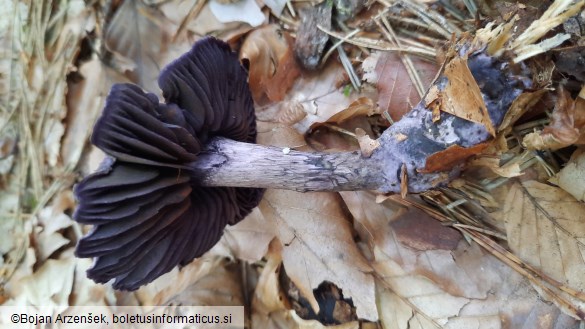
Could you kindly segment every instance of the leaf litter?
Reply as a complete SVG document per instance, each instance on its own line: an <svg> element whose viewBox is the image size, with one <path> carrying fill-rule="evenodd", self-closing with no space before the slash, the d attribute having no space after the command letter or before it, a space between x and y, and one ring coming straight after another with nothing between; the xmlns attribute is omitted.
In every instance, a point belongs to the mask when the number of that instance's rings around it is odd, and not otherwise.
<svg viewBox="0 0 585 329"><path fill-rule="evenodd" d="M394 3L382 1L347 21L338 19L325 31L339 42L318 72L296 71L290 37L296 36L302 2L279 4L286 9L272 17L262 2L257 2L267 26L253 27L235 17L218 17L208 1L165 1L155 4L128 0L110 7L102 2L92 8L79 1L65 1L66 9L50 1L45 7L4 0L12 21L0 20L6 28L0 39L1 50L0 113L0 161L6 161L0 180L2 230L9 233L1 243L2 302L6 305L150 305L174 302L214 305L246 305L249 328L322 328L318 320L301 318L300 314L320 311L316 295L324 281L334 285L351 303L360 320L336 325L340 328L369 328L368 319L383 328L504 327L577 328L584 315L583 250L583 170L582 166L583 92L579 74L567 77L567 67L577 67L578 57L567 57L560 74L553 69L542 75L537 90L518 97L503 129L495 132L463 57L443 68L452 84L444 90L426 91L442 61L428 61L437 51L435 46L472 27L461 18L481 17L483 27L490 21L498 22L476 33L488 41L491 54L513 52L515 62L539 61L565 41L571 33L562 23L583 9L583 1L560 0L539 11L517 5L511 12L520 16L519 30L512 29L513 15L495 17L494 11L479 6L480 16L464 12L472 7L447 8L409 1ZM418 196L378 197L369 192L305 194L270 190L261 205L246 220L226 231L221 243L202 258L173 271L135 293L114 293L110 285L96 285L84 276L90 261L73 257L73 246L85 229L69 220L73 206L71 191L75 171L95 167L100 156L85 143L108 87L115 81L133 80L152 92L159 92L155 84L159 69L190 46L193 41L204 34L214 34L242 46L241 55L251 60L250 84L256 98L264 97L265 104L257 106L259 143L287 148L309 149L316 130L324 137L317 142L321 148L357 150L359 144L356 135L373 138L417 103L417 96L447 105L436 107L484 125L496 137L450 187ZM83 39L89 41L92 57L86 62L75 62ZM359 91L350 86L356 70L363 85ZM293 307L300 297L309 302L307 306ZM287 289L282 277L287 278L296 289ZM82 80L64 78L76 71ZM431 162L441 166L444 153ZM471 173L478 169L487 170L480 176ZM544 106L550 117L537 110ZM554 99L550 106L542 99Z"/></svg>

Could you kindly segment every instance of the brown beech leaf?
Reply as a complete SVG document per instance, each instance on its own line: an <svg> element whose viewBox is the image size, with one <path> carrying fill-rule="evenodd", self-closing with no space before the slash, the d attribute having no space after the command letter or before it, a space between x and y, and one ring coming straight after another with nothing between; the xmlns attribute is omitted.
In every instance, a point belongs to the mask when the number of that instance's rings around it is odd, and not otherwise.
<svg viewBox="0 0 585 329"><path fill-rule="evenodd" d="M510 247L515 254L524 261L557 281L583 293L585 289L585 259L583 255L585 248L585 204L578 201L569 194L561 189L534 181L527 181L522 183L514 184L509 192L504 205L504 211L508 241ZM581 302L581 307L585 307L585 302Z"/></svg>
<svg viewBox="0 0 585 329"><path fill-rule="evenodd" d="M409 76L408 72L398 54L391 52L375 52L365 59L363 64L364 72L364 79L368 82L373 84L377 87L379 94L378 105L382 111L388 111L392 119L396 121L409 111L419 102L421 98ZM434 63L428 62L414 56L411 58L425 89L429 87L435 76L438 70L438 66Z"/></svg>
<svg viewBox="0 0 585 329"><path fill-rule="evenodd" d="M562 168L552 180L556 184L574 197L580 201L585 202L585 151L582 149L578 149L573 154L563 169Z"/></svg>
<svg viewBox="0 0 585 329"><path fill-rule="evenodd" d="M526 148L531 149L543 150L545 149L556 150L574 144L581 144L585 143L585 99L578 97L576 101L572 99L569 92L561 88L559 91L555 107L552 114L551 123L540 132L531 133L525 136L522 143Z"/></svg>
<svg viewBox="0 0 585 329"><path fill-rule="evenodd" d="M564 328L578 328L578 322L563 313L553 305L544 301L530 285L528 280L475 244L468 244L457 231L443 225L420 211L412 211L387 201L377 205L375 194L361 191L341 193L355 219L356 230L373 255L372 265L377 275L377 299L380 318L385 328L535 328L558 328L559 323ZM396 306L387 304L391 301L397 302Z"/></svg>
<svg viewBox="0 0 585 329"><path fill-rule="evenodd" d="M269 102L277 102L283 100L287 92L301 73L296 63L291 45L292 39L287 32L283 31L276 25L268 25L255 30L249 34L244 42L240 51L240 58L246 58L250 60L249 83L254 100L259 104L265 104Z"/></svg>
<svg viewBox="0 0 585 329"><path fill-rule="evenodd" d="M360 252L353 239L349 219L340 204L342 201L336 193L307 193L303 194L281 190L268 190L259 207L264 216L276 222L278 238L284 247L282 255L286 272L317 313L319 309L318 303L312 292L324 281L332 282L340 288L346 298L352 298L359 318L376 321L374 282L373 278L369 273L371 269L367 261Z"/></svg>
<svg viewBox="0 0 585 329"><path fill-rule="evenodd" d="M446 85L442 90L436 85L432 86L425 98L425 102L429 107L436 102L440 110L456 116L485 126L487 130L492 136L496 135L494 127L491 120L486 106L483 100L480 89L471 72L468 66L466 58L456 57L451 60L445 65L444 74L448 81Z"/></svg>
<svg viewBox="0 0 585 329"><path fill-rule="evenodd" d="M453 145L442 151L433 154L427 157L424 169L419 171L423 173L427 173L452 170L451 169L455 166L465 161L470 157L478 154L487 147L490 143L483 143L467 148L462 147L458 145Z"/></svg>

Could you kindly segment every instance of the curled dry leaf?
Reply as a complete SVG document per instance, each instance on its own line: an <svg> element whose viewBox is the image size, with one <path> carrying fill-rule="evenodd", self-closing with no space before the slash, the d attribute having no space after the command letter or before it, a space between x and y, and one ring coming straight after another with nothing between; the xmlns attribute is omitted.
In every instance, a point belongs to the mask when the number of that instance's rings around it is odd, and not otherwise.
<svg viewBox="0 0 585 329"><path fill-rule="evenodd" d="M250 87L254 100L259 104L265 104L269 102L277 102L283 100L287 92L299 75L300 72L295 60L291 45L293 40L288 33L282 30L276 25L267 25L250 33L244 42L240 51L240 58L246 58L250 61L249 80Z"/></svg>
<svg viewBox="0 0 585 329"><path fill-rule="evenodd" d="M359 318L376 321L374 282L373 278L369 273L371 269L367 261L360 252L353 239L349 220L342 209L339 197L333 193L310 193L302 194L281 190L268 190L263 201L259 207L264 216L276 222L278 238L283 245L283 262L288 275L317 313L320 308L312 292L323 282L329 281L341 288L346 298L352 298Z"/></svg>
<svg viewBox="0 0 585 329"><path fill-rule="evenodd" d="M34 227L37 244L36 248L38 257L38 261L43 262L48 258L56 251L70 242L70 240L64 237L62 230L69 227L74 223L70 217L64 211L73 209L75 204L71 190L65 190L58 194L54 199L51 205L40 210L38 215L39 225Z"/></svg>
<svg viewBox="0 0 585 329"><path fill-rule="evenodd" d="M585 152L582 148L573 153L570 160L560 172L553 178L555 183L564 190L580 201L585 202Z"/></svg>
<svg viewBox="0 0 585 329"><path fill-rule="evenodd" d="M534 92L526 92L518 96L512 103L509 110L506 113L502 122L498 128L498 133L506 131L512 127L514 123L532 108L542 97L547 91L546 89L542 89Z"/></svg>
<svg viewBox="0 0 585 329"><path fill-rule="evenodd" d="M70 295L72 291L75 268L75 259L72 254L73 249L70 249L70 256L59 260L49 259L42 266L29 276L23 278L16 284L21 285L22 290L17 297L17 304L22 306L27 305L47 306L48 307L54 306L60 308L62 312L69 304Z"/></svg>
<svg viewBox="0 0 585 329"><path fill-rule="evenodd" d="M362 65L364 72L364 80L376 86L379 94L378 105L382 111L387 111L393 120L397 121L415 105L419 102L421 98L403 63L398 54L390 52L373 52L370 56L365 59ZM411 58L425 89L428 88L436 75L439 67L434 63L429 62L413 56Z"/></svg>
<svg viewBox="0 0 585 329"><path fill-rule="evenodd" d="M522 143L526 148L540 150L548 149L553 150L559 149L574 144L585 144L585 99L579 97L575 100L572 99L569 92L561 88L559 91L558 96L551 119L551 123L540 132L531 133L525 136Z"/></svg>
<svg viewBox="0 0 585 329"><path fill-rule="evenodd" d="M509 245L513 252L522 260L558 282L557 289L561 283L583 294L585 293L585 260L582 255L585 248L585 204L578 201L562 189L533 181L527 181L513 185L509 192L504 205L504 213L506 225L506 231ZM575 302L577 308L585 309L585 301Z"/></svg>
<svg viewBox="0 0 585 329"><path fill-rule="evenodd" d="M252 328L294 328L293 321L290 316L292 312L285 296L280 287L279 278L280 269L282 261L282 248L279 242L275 240L270 244L268 252L265 257L267 262L262 269L254 293L252 301Z"/></svg>
<svg viewBox="0 0 585 329"><path fill-rule="evenodd" d="M375 114L379 114L379 108L376 107L372 99L368 97L360 97L354 101L346 108L333 115L325 121L326 123L341 124L349 119L354 118L360 116L371 116ZM311 130L315 129L323 124L323 122L316 122L311 125Z"/></svg>
<svg viewBox="0 0 585 329"><path fill-rule="evenodd" d="M489 168L491 171L500 176L509 178L523 175L523 173L518 162L510 162L500 167L500 159L497 157L482 156L474 159L469 162L469 166L481 166Z"/></svg>
<svg viewBox="0 0 585 329"><path fill-rule="evenodd" d="M462 163L470 157L478 154L489 146L489 143L481 143L469 148L465 148L458 145L454 145L442 151L432 154L426 159L425 168L419 172L426 173L446 171L450 170L457 165Z"/></svg>

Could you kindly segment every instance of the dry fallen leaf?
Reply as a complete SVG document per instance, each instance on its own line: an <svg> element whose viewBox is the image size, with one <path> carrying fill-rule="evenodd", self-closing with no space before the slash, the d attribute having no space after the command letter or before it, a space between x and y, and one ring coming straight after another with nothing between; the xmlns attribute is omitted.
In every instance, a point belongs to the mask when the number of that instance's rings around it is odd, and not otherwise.
<svg viewBox="0 0 585 329"><path fill-rule="evenodd" d="M212 271L181 291L165 303L171 303L175 305L207 305L212 306L216 305L227 306L240 306L245 304L243 293L241 268L238 263L228 261L224 259L220 264L212 269Z"/></svg>
<svg viewBox="0 0 585 329"><path fill-rule="evenodd" d="M513 126L512 125L537 103L547 91L546 89L542 89L534 92L526 92L518 96L513 102L503 118L502 122L498 128L498 132L504 132Z"/></svg>
<svg viewBox="0 0 585 329"><path fill-rule="evenodd" d="M344 95L343 91L343 87L338 85L344 80L345 72L341 65L332 62L321 71L308 73L304 72L302 76L298 78L290 91L282 102L263 108L259 108L256 112L258 120L262 121L277 122L281 112L285 111L289 111L292 106L297 112L299 107L307 114L300 121L295 124L295 128L302 134L308 131L312 124L316 122L324 122L339 112L349 107L352 102L359 97L352 93L349 97Z"/></svg>
<svg viewBox="0 0 585 329"><path fill-rule="evenodd" d="M282 261L282 248L276 240L270 244L269 250L265 257L267 262L262 269L255 289L252 301L252 328L292 328L293 324L290 315L290 307L286 305L286 298L280 288L279 279L280 268Z"/></svg>
<svg viewBox="0 0 585 329"><path fill-rule="evenodd" d="M183 0L179 1L165 1L160 4L159 8L166 18L166 26L173 34L175 41L183 39L191 44L191 35L202 36L212 34L221 39L228 40L233 36L237 35L241 35L251 30L253 28L246 23L237 22L223 23L219 21L211 11L209 0L202 3L197 0Z"/></svg>
<svg viewBox="0 0 585 329"><path fill-rule="evenodd" d="M115 54L119 55L130 61L134 64L134 68L130 74L131 80L135 82L148 91L160 94L157 82L158 75L160 68L160 55L165 52L166 45L163 42L167 33L163 26L156 21L157 16L162 16L160 12L154 10L147 6L141 1L124 1L108 24L104 33L104 42L106 47Z"/></svg>
<svg viewBox="0 0 585 329"><path fill-rule="evenodd" d="M365 59L363 64L364 74L364 80L376 86L379 92L378 105L382 111L388 111L392 119L396 121L409 111L419 102L421 98L409 76L408 72L398 54L391 52L382 52L378 51L373 53ZM435 76L438 70L438 65L425 61L416 57L411 57L414 65L422 81L425 90L429 87Z"/></svg>
<svg viewBox="0 0 585 329"><path fill-rule="evenodd" d="M487 130L492 136L496 135L494 126L493 125L479 87L467 65L467 59L460 57L455 57L445 65L444 75L447 79L447 84L443 87L437 87L440 85L433 85L425 98L425 104L430 106L432 104L437 103L440 110L456 116L485 126Z"/></svg>
<svg viewBox="0 0 585 329"><path fill-rule="evenodd" d="M224 234L219 243L225 244L230 251L230 255L236 258L250 262L254 262L258 261L266 254L269 245L275 236L275 230L274 223L264 218L264 217L257 207L246 218L234 226L229 226L225 229Z"/></svg>
<svg viewBox="0 0 585 329"><path fill-rule="evenodd" d="M244 22L253 27L259 27L266 19L265 15L263 14L255 0L243 0L227 3L221 3L216 0L209 0L209 7L214 16L222 23L239 22Z"/></svg>
<svg viewBox="0 0 585 329"><path fill-rule="evenodd" d="M293 127L280 123L258 122L257 127L258 134L257 139L257 143L263 145L269 145L279 147L299 148L305 146L306 143L302 135L297 132Z"/></svg>
<svg viewBox="0 0 585 329"><path fill-rule="evenodd" d="M508 193L503 211L506 223L506 231L510 248L522 260L558 282L571 288L581 293L585 293L585 259L582 254L585 249L585 205L566 192L559 188L533 181L527 181L520 183L514 184ZM585 309L585 301L575 302L581 309Z"/></svg>
<svg viewBox="0 0 585 329"><path fill-rule="evenodd" d="M476 155L489 146L489 143L482 143L471 147L465 148L458 145L453 145L442 151L437 152L427 157L424 169L418 171L422 173L427 173L451 170L453 168L457 165L462 163L470 157Z"/></svg>
<svg viewBox="0 0 585 329"><path fill-rule="evenodd" d="M356 229L362 239L369 247L374 256L373 266L377 274L378 300L401 300L395 307L380 307L380 316L386 328L490 328L523 327L554 328L559 323L568 328L577 328L579 323L542 300L526 279L482 249L476 243L469 245L455 229L444 226L420 211L406 212L399 206L387 201L376 205L374 195L367 192L341 192L356 221ZM552 318L546 321L534 318L533 314L547 314Z"/></svg>
<svg viewBox="0 0 585 329"><path fill-rule="evenodd" d="M160 277L148 285L142 287L134 293L140 305L163 305L192 285L194 284L213 271L216 267L221 266L224 257L214 254L215 250L212 249L201 257L188 264L180 269L176 268Z"/></svg>
<svg viewBox="0 0 585 329"><path fill-rule="evenodd" d="M359 128L357 128L355 134L357 139L360 146L361 153L363 157L370 157L374 150L380 146L380 142L369 137L363 129Z"/></svg>
<svg viewBox="0 0 585 329"><path fill-rule="evenodd" d="M374 103L372 99L367 97L360 97L354 101L346 108L341 110L323 122L316 122L311 125L311 131L326 123L336 124L339 125L353 118L361 116L371 116L375 114L379 114L379 109L375 107Z"/></svg>
<svg viewBox="0 0 585 329"><path fill-rule="evenodd" d="M470 166L480 166L489 168L493 172L500 176L509 178L523 175L518 162L509 162L502 166L500 166L500 160L498 157L482 156L471 160L468 164Z"/></svg>
<svg viewBox="0 0 585 329"><path fill-rule="evenodd" d="M522 142L525 147L529 149L543 150L545 149L556 150L574 144L581 144L585 143L585 99L579 97L575 100L572 99L569 92L560 88L554 110L552 114L551 123L540 132L531 133L525 136Z"/></svg>
<svg viewBox="0 0 585 329"><path fill-rule="evenodd" d="M268 25L255 30L248 35L243 44L240 51L240 58L244 59L246 58L250 61L249 82L250 88L254 99L257 104L265 104L269 102L277 102L283 100L287 92L300 74L299 68L295 61L291 45L292 39L287 32L283 31L276 25Z"/></svg>
<svg viewBox="0 0 585 329"><path fill-rule="evenodd" d="M68 111L66 121L66 130L61 149L61 156L65 166L75 167L80 159L83 150L87 142L91 129L87 129L92 126L101 110L104 98L107 93L107 87L105 79L105 68L102 63L97 57L83 64L79 69L79 73L83 76L83 80L77 83L69 83L66 97Z"/></svg>
<svg viewBox="0 0 585 329"><path fill-rule="evenodd" d="M276 222L278 238L283 245L283 261L287 273L317 313L319 309L318 304L313 294L313 289L317 288L323 281L329 281L341 288L346 298L352 298L359 318L377 321L377 313L375 309L374 280L369 273L371 269L367 261L359 251L352 237L350 223L340 205L340 200L335 193L309 193L303 194L281 190L268 190L259 207L265 217Z"/></svg>
<svg viewBox="0 0 585 329"><path fill-rule="evenodd" d="M62 310L66 309L69 304L69 300L73 285L73 281L75 270L75 259L72 254L73 249L69 249L70 255L59 260L49 259L38 269L32 275L22 278L18 284L21 285L22 289L18 296L15 296L20 305L51 306L59 307Z"/></svg>
<svg viewBox="0 0 585 329"><path fill-rule="evenodd" d="M552 179L556 184L574 197L580 201L585 202L585 153L582 149L578 149L573 154L563 169Z"/></svg>

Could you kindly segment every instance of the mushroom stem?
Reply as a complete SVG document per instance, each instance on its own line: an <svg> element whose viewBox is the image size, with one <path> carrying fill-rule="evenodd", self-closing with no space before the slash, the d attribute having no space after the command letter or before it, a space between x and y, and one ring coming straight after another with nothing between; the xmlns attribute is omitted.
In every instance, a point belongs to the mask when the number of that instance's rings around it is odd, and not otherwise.
<svg viewBox="0 0 585 329"><path fill-rule="evenodd" d="M190 163L191 175L193 180L204 186L224 186L269 188L286 189L304 192L314 191L378 190L383 184L383 178L380 174L380 164L372 159L361 156L360 152L326 153L314 153L284 150L280 148L240 142L215 136L207 145L204 151L198 155L197 161Z"/></svg>

